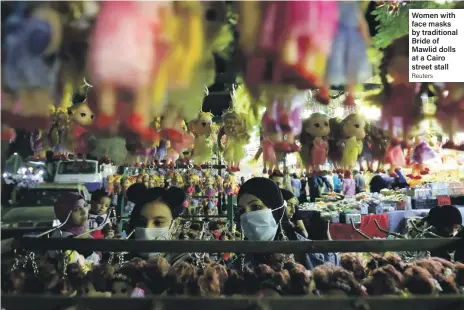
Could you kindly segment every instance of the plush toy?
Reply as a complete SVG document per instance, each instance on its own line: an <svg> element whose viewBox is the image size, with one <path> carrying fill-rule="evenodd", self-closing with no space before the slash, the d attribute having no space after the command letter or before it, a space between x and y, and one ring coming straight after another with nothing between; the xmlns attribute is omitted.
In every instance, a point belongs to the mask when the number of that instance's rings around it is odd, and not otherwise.
<svg viewBox="0 0 464 310"><path fill-rule="evenodd" d="M213 144L210 138L212 131L212 127L213 121L212 119L213 115L208 112L201 112L196 119L188 124L188 128L195 136L193 153L191 159L195 164L198 169L203 164L210 160L212 156L212 150Z"/></svg>
<svg viewBox="0 0 464 310"><path fill-rule="evenodd" d="M167 27L167 21L163 20L163 11L170 7L171 2L102 2L91 37L89 52L89 66L92 82L97 89L99 112L97 124L102 128L109 127L118 121L123 121L128 128L146 140L151 141L157 137L156 131L149 126L150 118L149 109L152 92L152 82L162 60L164 51L159 38L163 38L163 27ZM127 89L133 91L134 97L130 100L131 108L131 115L123 115L124 119L116 119L116 105L118 98L118 90ZM119 57L122 52L125 57Z"/></svg>
<svg viewBox="0 0 464 310"><path fill-rule="evenodd" d="M228 174L224 179L224 184L223 189L224 187L224 193L227 195L232 195L236 194L237 190L236 180L234 175Z"/></svg>
<svg viewBox="0 0 464 310"><path fill-rule="evenodd" d="M240 162L245 156L245 145L248 144L250 137L248 133L248 128L246 123L245 116L231 110L223 115L223 120L224 124L219 133L218 138L218 146L223 152L224 159L227 164L227 172L240 171ZM224 148L220 140L225 136L226 141Z"/></svg>
<svg viewBox="0 0 464 310"><path fill-rule="evenodd" d="M85 160L87 155L90 150L89 143L89 137L88 128L93 124L94 120L94 114L90 109L86 101L85 97L81 97L77 95L73 97L73 106L69 109L68 113L70 118L70 133L68 136L68 149L73 151L75 160L80 152Z"/></svg>
<svg viewBox="0 0 464 310"><path fill-rule="evenodd" d="M385 156L386 150L388 146L388 142L383 130L380 129L374 126L370 123L366 123L366 137L363 142L363 154L365 153L370 154L363 156L367 163L367 170L370 172L374 172L373 165L374 161L377 161L377 172L382 172Z"/></svg>
<svg viewBox="0 0 464 310"><path fill-rule="evenodd" d="M341 162L340 163L345 171L351 171L356 163L358 158L362 151L363 147L363 140L366 136L365 129L366 124L364 119L361 115L357 114L350 114L342 121L341 126L344 139L344 145Z"/></svg>
<svg viewBox="0 0 464 310"><path fill-rule="evenodd" d="M54 105L50 95L56 82L56 76L59 69L60 62L57 55L62 41L62 22L60 14L49 6L45 4L40 5L24 3L18 3L13 13L7 19L4 24L4 33L2 50L4 58L2 62L3 89L12 94L11 100L2 100L2 122L6 125L31 131L41 129L48 130L50 126L49 107ZM13 105L18 101L21 105L21 111L13 111ZM31 14L26 12L32 8Z"/></svg>
<svg viewBox="0 0 464 310"><path fill-rule="evenodd" d="M313 113L310 117L303 122L303 129L300 137L301 147L300 154L308 174L311 170L314 175L321 172L321 166L326 163L328 151L328 137L330 133L329 119L326 114L320 113Z"/></svg>

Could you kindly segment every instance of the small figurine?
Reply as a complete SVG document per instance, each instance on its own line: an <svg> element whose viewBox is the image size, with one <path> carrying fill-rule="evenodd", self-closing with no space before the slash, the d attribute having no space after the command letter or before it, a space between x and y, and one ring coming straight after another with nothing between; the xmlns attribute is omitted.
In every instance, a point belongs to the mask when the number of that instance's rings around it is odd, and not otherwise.
<svg viewBox="0 0 464 310"><path fill-rule="evenodd" d="M318 113L313 113L308 119L303 122L303 130L300 137L301 147L300 155L305 165L305 167L308 174L311 170L314 173L320 173L322 170L322 166L326 163L328 151L328 137L330 133L329 119L326 114Z"/></svg>

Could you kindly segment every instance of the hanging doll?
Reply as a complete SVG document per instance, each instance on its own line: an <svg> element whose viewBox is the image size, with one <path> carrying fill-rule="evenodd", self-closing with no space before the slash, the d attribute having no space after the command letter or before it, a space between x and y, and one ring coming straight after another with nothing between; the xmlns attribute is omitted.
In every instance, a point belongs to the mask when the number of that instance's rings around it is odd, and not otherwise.
<svg viewBox="0 0 464 310"><path fill-rule="evenodd" d="M191 159L194 163L196 165L197 169L201 167L201 165L205 163L211 159L213 150L212 151L213 144L210 138L212 131L212 127L213 121L212 119L213 115L208 112L201 112L196 119L188 124L189 129L195 136L193 153Z"/></svg>
<svg viewBox="0 0 464 310"><path fill-rule="evenodd" d="M300 154L308 174L312 171L314 175L320 174L322 166L326 163L328 151L328 137L330 133L329 119L326 114L318 113L313 113L310 117L303 122L303 129L300 137L301 149Z"/></svg>
<svg viewBox="0 0 464 310"><path fill-rule="evenodd" d="M4 44L2 48L4 59L2 66L3 80L3 90L8 91L13 95L10 100L2 100L2 123L16 128L20 128L30 131L50 128L49 107L53 105L51 93L56 82L55 78L59 69L59 60L57 56L62 40L62 22L60 14L45 4L40 5L23 3L19 2L15 7L14 11L5 22ZM18 102L21 104L21 112L13 112L13 104ZM27 14L28 5L32 7L32 12Z"/></svg>
<svg viewBox="0 0 464 310"><path fill-rule="evenodd" d="M174 175L172 182L172 186L178 187L183 189L185 185L184 183L183 176L178 172L177 171Z"/></svg>
<svg viewBox="0 0 464 310"><path fill-rule="evenodd" d="M387 149L384 161L390 165L389 174L396 176L395 168L405 166L405 156L404 156L401 143L408 144L408 133L411 132L413 125L419 121L422 101L421 96L427 89L427 84L409 83L409 36L407 35L393 41L384 51L384 55L380 67L380 75L383 86L383 90L381 94L376 96L375 101L382 106L382 114L381 121L386 128L390 139L390 144ZM402 132L402 141L396 137L394 131L395 119L400 121L399 126ZM391 76L393 82L389 84L387 75Z"/></svg>
<svg viewBox="0 0 464 310"><path fill-rule="evenodd" d="M52 126L49 132L50 147L51 147L55 155L61 155L66 156L68 151L65 144L69 129L69 120L67 111L63 108L60 107L55 110L54 115Z"/></svg>
<svg viewBox="0 0 464 310"><path fill-rule="evenodd" d="M349 106L355 106L354 102L355 86L360 83L363 83L371 77L372 73L367 56L366 48L370 43L370 36L368 24L364 16L364 11L368 2L352 1L343 1L337 2L340 17L339 21L338 30L332 44L330 56L327 63L327 70L326 77L328 85L346 85L346 89L348 93L345 99L345 104Z"/></svg>
<svg viewBox="0 0 464 310"><path fill-rule="evenodd" d="M163 19L163 13L169 11L172 2L113 2L101 2L100 8L90 43L89 52L91 79L97 89L99 113L97 123L100 128L107 128L118 121L124 121L127 128L149 141L157 137L156 131L149 126L150 118L149 108L151 100L153 80L165 53L163 42L164 29L169 22ZM123 114L124 119L116 119L116 111L117 95L119 90L132 91L134 97L130 100L131 112L129 116Z"/></svg>
<svg viewBox="0 0 464 310"><path fill-rule="evenodd" d="M362 151L363 147L363 140L365 137L365 128L366 124L364 119L361 115L357 114L350 114L342 121L341 126L342 132L344 139L343 138L344 145L341 159L340 164L343 167L344 171L351 171L356 163L358 158Z"/></svg>
<svg viewBox="0 0 464 310"><path fill-rule="evenodd" d="M215 184L215 180L214 176L210 176L206 178L206 179L204 187L204 195L209 197L210 198L215 196L216 194Z"/></svg>
<svg viewBox="0 0 464 310"><path fill-rule="evenodd" d="M193 145L194 141L194 136L188 133L187 132L187 127L183 121L182 132L184 136L183 141L178 141L172 140L168 141L167 145L166 162L166 166L173 168L176 166L176 163L183 153L183 151L189 148Z"/></svg>
<svg viewBox="0 0 464 310"><path fill-rule="evenodd" d="M460 146L456 146L454 143L455 134L460 131L464 131L464 83L445 83L439 93L438 99L436 103L437 107L435 116L443 129L450 137L449 141L443 145L443 148L455 149L464 151L464 144Z"/></svg>
<svg viewBox="0 0 464 310"><path fill-rule="evenodd" d="M414 149L412 153L411 160L412 165L413 163L412 172L409 178L421 179L423 174L428 174L428 170L426 170L425 165L426 162L432 160L436 158L436 154L427 142L421 139L420 137L416 136L414 142Z"/></svg>
<svg viewBox="0 0 464 310"><path fill-rule="evenodd" d="M291 153L299 150L298 146L295 142L295 137L301 133L302 126L301 115L303 112L303 101L301 96L296 95L290 87L284 87L278 88L274 86L268 88L266 91L267 106L262 118L262 122L263 136L267 137L273 143L276 150L285 153Z"/></svg>
<svg viewBox="0 0 464 310"><path fill-rule="evenodd" d="M166 146L166 140L162 139L160 139L159 144L157 148L157 151L154 157L155 158L155 162L157 166L161 167L165 164L164 163L166 156L167 151Z"/></svg>
<svg viewBox="0 0 464 310"><path fill-rule="evenodd" d="M221 149L223 149L224 154L224 159L227 163L227 171L229 172L240 171L240 162L245 156L245 147L249 142L250 138L246 124L245 116L233 111L224 114L223 119L224 124L218 136L218 144ZM224 134L226 138L225 148L222 148L221 140Z"/></svg>
<svg viewBox="0 0 464 310"><path fill-rule="evenodd" d="M374 172L373 165L374 161L377 161L377 172L384 172L383 167L385 156L386 151L388 144L387 139L383 131L369 123L366 126L366 137L363 142L363 155L366 151L366 153L370 154L364 157L367 163L367 168L369 172Z"/></svg>
<svg viewBox="0 0 464 310"><path fill-rule="evenodd" d="M224 187L224 193L227 195L234 195L237 190L236 187L237 187L236 184L235 176L230 174L224 178L224 184L223 189Z"/></svg>
<svg viewBox="0 0 464 310"><path fill-rule="evenodd" d="M343 150L343 135L341 123L342 123L343 119L338 117L329 119L330 134L329 139L328 158L330 162L334 165L335 170L342 170L340 164L342 158Z"/></svg>
<svg viewBox="0 0 464 310"><path fill-rule="evenodd" d="M70 118L70 132L68 136L68 149L73 151L75 160L76 158L77 160L78 154L82 154L84 160L90 150L89 143L89 137L88 128L93 124L94 120L94 114L90 109L85 99L77 95L73 97L73 106L69 109L68 113Z"/></svg>
<svg viewBox="0 0 464 310"><path fill-rule="evenodd" d="M50 145L47 133L41 130L33 132L30 135L30 143L31 149L34 153L33 158L36 160L40 160L44 161L46 158L46 154L49 149L50 151Z"/></svg>

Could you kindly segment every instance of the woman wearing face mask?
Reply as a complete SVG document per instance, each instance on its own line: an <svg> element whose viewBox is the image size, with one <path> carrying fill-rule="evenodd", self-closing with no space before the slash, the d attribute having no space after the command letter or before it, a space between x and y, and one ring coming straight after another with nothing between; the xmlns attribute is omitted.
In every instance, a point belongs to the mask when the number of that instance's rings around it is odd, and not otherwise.
<svg viewBox="0 0 464 310"><path fill-rule="evenodd" d="M154 188L146 190L137 201L131 214L130 224L134 231L134 238L138 240L168 240L172 239L172 231L174 227L174 220L185 210L184 203L186 197L185 192L179 188L173 187L168 189L162 188ZM159 253L137 253L141 256L147 258L162 255L173 265L185 259L189 254L179 254L169 253L165 254Z"/></svg>
<svg viewBox="0 0 464 310"><path fill-rule="evenodd" d="M246 240L259 241L289 240L282 225L289 222L286 213L286 203L283 198L280 190L274 182L268 179L259 177L253 178L244 183L239 192L237 198L240 215L240 225ZM333 253L329 253L327 256L319 253L295 256L297 261L309 269L329 261L337 265L338 259L333 259ZM244 257L243 265L268 264L275 264L276 254L261 254L259 255L248 255ZM291 239L304 241L308 240L296 232ZM280 263L282 264L291 259L291 257L282 257Z"/></svg>

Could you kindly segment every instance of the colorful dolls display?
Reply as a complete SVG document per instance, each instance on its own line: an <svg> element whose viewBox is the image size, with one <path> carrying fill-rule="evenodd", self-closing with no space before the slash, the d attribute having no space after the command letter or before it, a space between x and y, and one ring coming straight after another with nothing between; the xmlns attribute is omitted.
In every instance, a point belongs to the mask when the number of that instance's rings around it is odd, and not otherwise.
<svg viewBox="0 0 464 310"><path fill-rule="evenodd" d="M224 184L223 189L224 187L224 193L227 195L232 195L236 194L237 190L236 180L234 175L230 174L224 178Z"/></svg>
<svg viewBox="0 0 464 310"><path fill-rule="evenodd" d="M313 113L310 117L303 122L303 129L300 138L301 148L300 155L308 174L309 174L311 170L314 176L322 171L322 166L327 162L328 146L328 137L330 133L329 118L324 113Z"/></svg>
<svg viewBox="0 0 464 310"><path fill-rule="evenodd" d="M245 156L245 147L249 142L250 136L248 133L248 128L246 124L246 116L233 111L223 114L223 120L224 124L218 136L218 144L220 148L222 148L224 154L224 159L227 164L227 171L229 172L240 171L240 162ZM221 141L224 134L226 141L223 149Z"/></svg>
<svg viewBox="0 0 464 310"><path fill-rule="evenodd" d="M339 13L338 30L331 47L331 53L327 63L327 71L326 76L327 80L330 85L345 85L348 92L344 103L349 106L355 106L354 102L355 86L359 83L363 83L373 75L367 57L366 46L370 45L370 37L369 28L364 16L364 12L367 7L364 3L359 1L349 2L337 2Z"/></svg>
<svg viewBox="0 0 464 310"><path fill-rule="evenodd" d="M344 144L342 156L340 163L345 171L351 171L356 163L359 156L362 152L363 146L363 140L366 134L365 131L366 122L362 116L358 114L350 114L342 121L341 126L342 132L344 139Z"/></svg>
<svg viewBox="0 0 464 310"><path fill-rule="evenodd" d="M51 124L49 107L53 105L51 94L56 82L56 77L61 64L57 55L63 38L62 19L59 13L46 4L21 3L16 6L14 11L5 22L4 42L2 48L4 60L2 64L3 89L11 93L10 100L2 100L2 123L30 131L41 129L49 129ZM21 111L13 111L14 103L20 103Z"/></svg>

